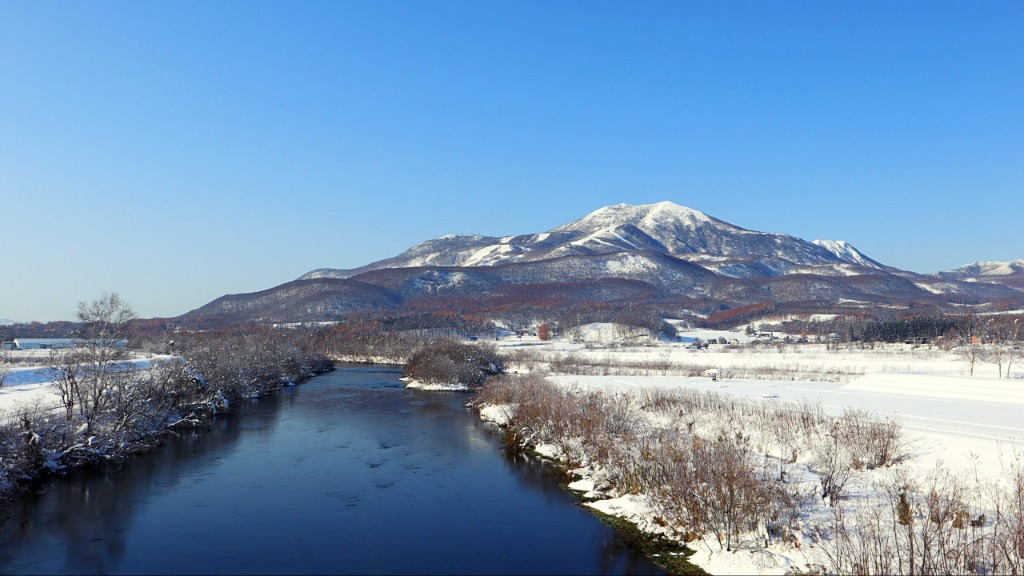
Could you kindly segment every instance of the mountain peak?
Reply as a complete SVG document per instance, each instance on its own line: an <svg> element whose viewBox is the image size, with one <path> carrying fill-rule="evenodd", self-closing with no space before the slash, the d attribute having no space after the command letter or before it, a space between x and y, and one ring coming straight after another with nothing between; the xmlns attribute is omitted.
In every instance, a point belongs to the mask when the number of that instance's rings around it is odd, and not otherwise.
<svg viewBox="0 0 1024 576"><path fill-rule="evenodd" d="M670 201L663 201L658 203L639 205L634 205L623 203L602 207L592 212L583 218L555 229L555 231L605 228L631 224L645 231L667 222L676 221L687 223L691 225L702 223L720 222L697 210L680 205Z"/></svg>

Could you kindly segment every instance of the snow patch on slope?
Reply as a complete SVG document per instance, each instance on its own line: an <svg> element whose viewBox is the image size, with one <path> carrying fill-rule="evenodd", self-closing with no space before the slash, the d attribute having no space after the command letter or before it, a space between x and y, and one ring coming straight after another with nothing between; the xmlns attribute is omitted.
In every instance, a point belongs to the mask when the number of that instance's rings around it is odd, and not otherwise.
<svg viewBox="0 0 1024 576"><path fill-rule="evenodd" d="M634 254L624 254L616 260L609 260L606 264L606 269L609 273L616 274L631 274L658 269L658 265L647 258Z"/></svg>
<svg viewBox="0 0 1024 576"><path fill-rule="evenodd" d="M813 240L812 243L825 249L843 261L867 267L879 269L882 268L878 263L866 256L846 241L840 240Z"/></svg>
<svg viewBox="0 0 1024 576"><path fill-rule="evenodd" d="M509 244L503 239L502 243L485 247L475 252L463 261L462 265L467 266L489 265L501 260L503 256L507 256L519 251Z"/></svg>

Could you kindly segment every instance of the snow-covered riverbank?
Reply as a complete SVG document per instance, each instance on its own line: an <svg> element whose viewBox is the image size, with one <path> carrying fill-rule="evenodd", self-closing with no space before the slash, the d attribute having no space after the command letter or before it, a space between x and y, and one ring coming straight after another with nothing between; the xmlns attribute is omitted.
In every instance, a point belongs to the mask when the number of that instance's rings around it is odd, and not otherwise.
<svg viewBox="0 0 1024 576"><path fill-rule="evenodd" d="M642 530L690 539L694 562L712 574L782 574L792 570L841 572L919 571L899 555L922 541L927 551L915 550L921 562L937 562L926 544L939 533L950 548L940 554L963 572L992 571L971 543L948 544L970 531L986 552L998 542L1024 534L1020 502L1008 505L1013 490L1020 487L1024 444L1024 384L1021 379L963 375L963 360L943 351L898 346L871 350L795 350L725 351L703 355L738 372L752 365L784 367L786 361L809 363L835 356L848 368L843 382L694 377L548 374L546 380L576 402L594 404L594 398L618 412L629 428L618 448L634 468L665 469L639 462L640 453L661 450L657 440L670 431L708 440L729 436L742 437L740 444L763 469L754 475L768 479L769 468L782 478L772 488L790 493L789 518L767 515L758 530L746 530L727 550L713 533L693 540L692 526L674 526L666 517L666 507L643 481L629 479L630 470L612 470L585 445L602 443L584 423L546 428L537 417L519 437L533 442L538 452L570 464L580 479L569 486L585 495L593 509L630 520ZM832 420L868 417L879 422L898 422L901 454L881 466L868 465L831 438L827 422L818 440L801 430L773 429L763 415L804 411L810 406ZM693 410L664 411L658 399L676 393L709 398L731 398L738 402L736 413L760 414L748 420ZM687 358L688 350L653 346L646 349L628 348L620 356L636 364L637 358ZM496 402L481 407L481 418L516 426L516 405ZM612 368L621 354L612 347L577 347L574 352L607 358ZM839 473L843 484L834 501L820 496L827 474ZM1022 568L1020 550L1002 559L1001 569ZM531 347L549 355L564 354L569 346ZM848 469L823 469L844 452ZM883 541L873 553L864 553L870 537ZM857 564L855 551L863 554L875 565ZM949 517L939 515L940 501ZM888 521L877 513L889 510Z"/></svg>
<svg viewBox="0 0 1024 576"><path fill-rule="evenodd" d="M3 384L0 388L0 493L19 493L52 474L98 463L117 461L154 447L168 431L201 426L238 399L252 398L334 368L325 358L305 352L277 335L228 334L215 336L199 335L190 342L187 356L165 356L128 351L114 362L104 355L89 356L90 350L49 360L40 358L34 366L22 359L16 368L5 364Z"/></svg>

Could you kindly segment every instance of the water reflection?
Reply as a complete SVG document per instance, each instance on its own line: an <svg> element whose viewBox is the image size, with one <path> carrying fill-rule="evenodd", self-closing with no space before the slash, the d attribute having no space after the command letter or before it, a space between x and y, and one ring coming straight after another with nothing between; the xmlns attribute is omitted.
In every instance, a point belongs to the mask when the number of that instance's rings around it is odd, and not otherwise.
<svg viewBox="0 0 1024 576"><path fill-rule="evenodd" d="M222 417L211 423L211 430L198 433L185 433L167 438L160 448L143 457L133 459L123 465L76 473L72 478L57 478L46 485L43 493L28 496L8 503L0 521L0 573L31 573L48 572L96 574L111 573L124 555L127 535L130 531L138 507L149 499L174 492L182 482L201 482L212 474L212 469L235 449L243 435L251 440L271 435L279 417L278 404L287 400L287 395L279 394L241 408L237 413Z"/></svg>
<svg viewBox="0 0 1024 576"><path fill-rule="evenodd" d="M577 506L540 461L505 456L497 432L480 422L464 406L467 396L404 390L395 371L357 367L343 369L239 410L234 417L218 420L214 432L169 440L161 450L133 461L121 471L102 471L52 483L46 494L17 502L0 529L0 573L615 573L658 573L659 569L624 545L617 533Z"/></svg>

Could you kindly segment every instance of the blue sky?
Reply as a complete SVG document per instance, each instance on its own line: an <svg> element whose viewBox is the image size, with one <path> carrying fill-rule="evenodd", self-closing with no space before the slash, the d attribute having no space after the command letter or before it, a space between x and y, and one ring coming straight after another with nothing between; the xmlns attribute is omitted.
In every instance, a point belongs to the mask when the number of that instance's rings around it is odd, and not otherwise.
<svg viewBox="0 0 1024 576"><path fill-rule="evenodd" d="M601 2L377 1L359 2L5 2L0 15L0 319L49 320L72 318L77 302L117 291L144 317L180 315L223 294L264 290L319 267L351 268L396 254L419 242L448 233L503 235L546 231L609 204L673 201L749 229L850 242L872 258L901 268L930 273L974 261L1024 259L1024 2Z"/></svg>

